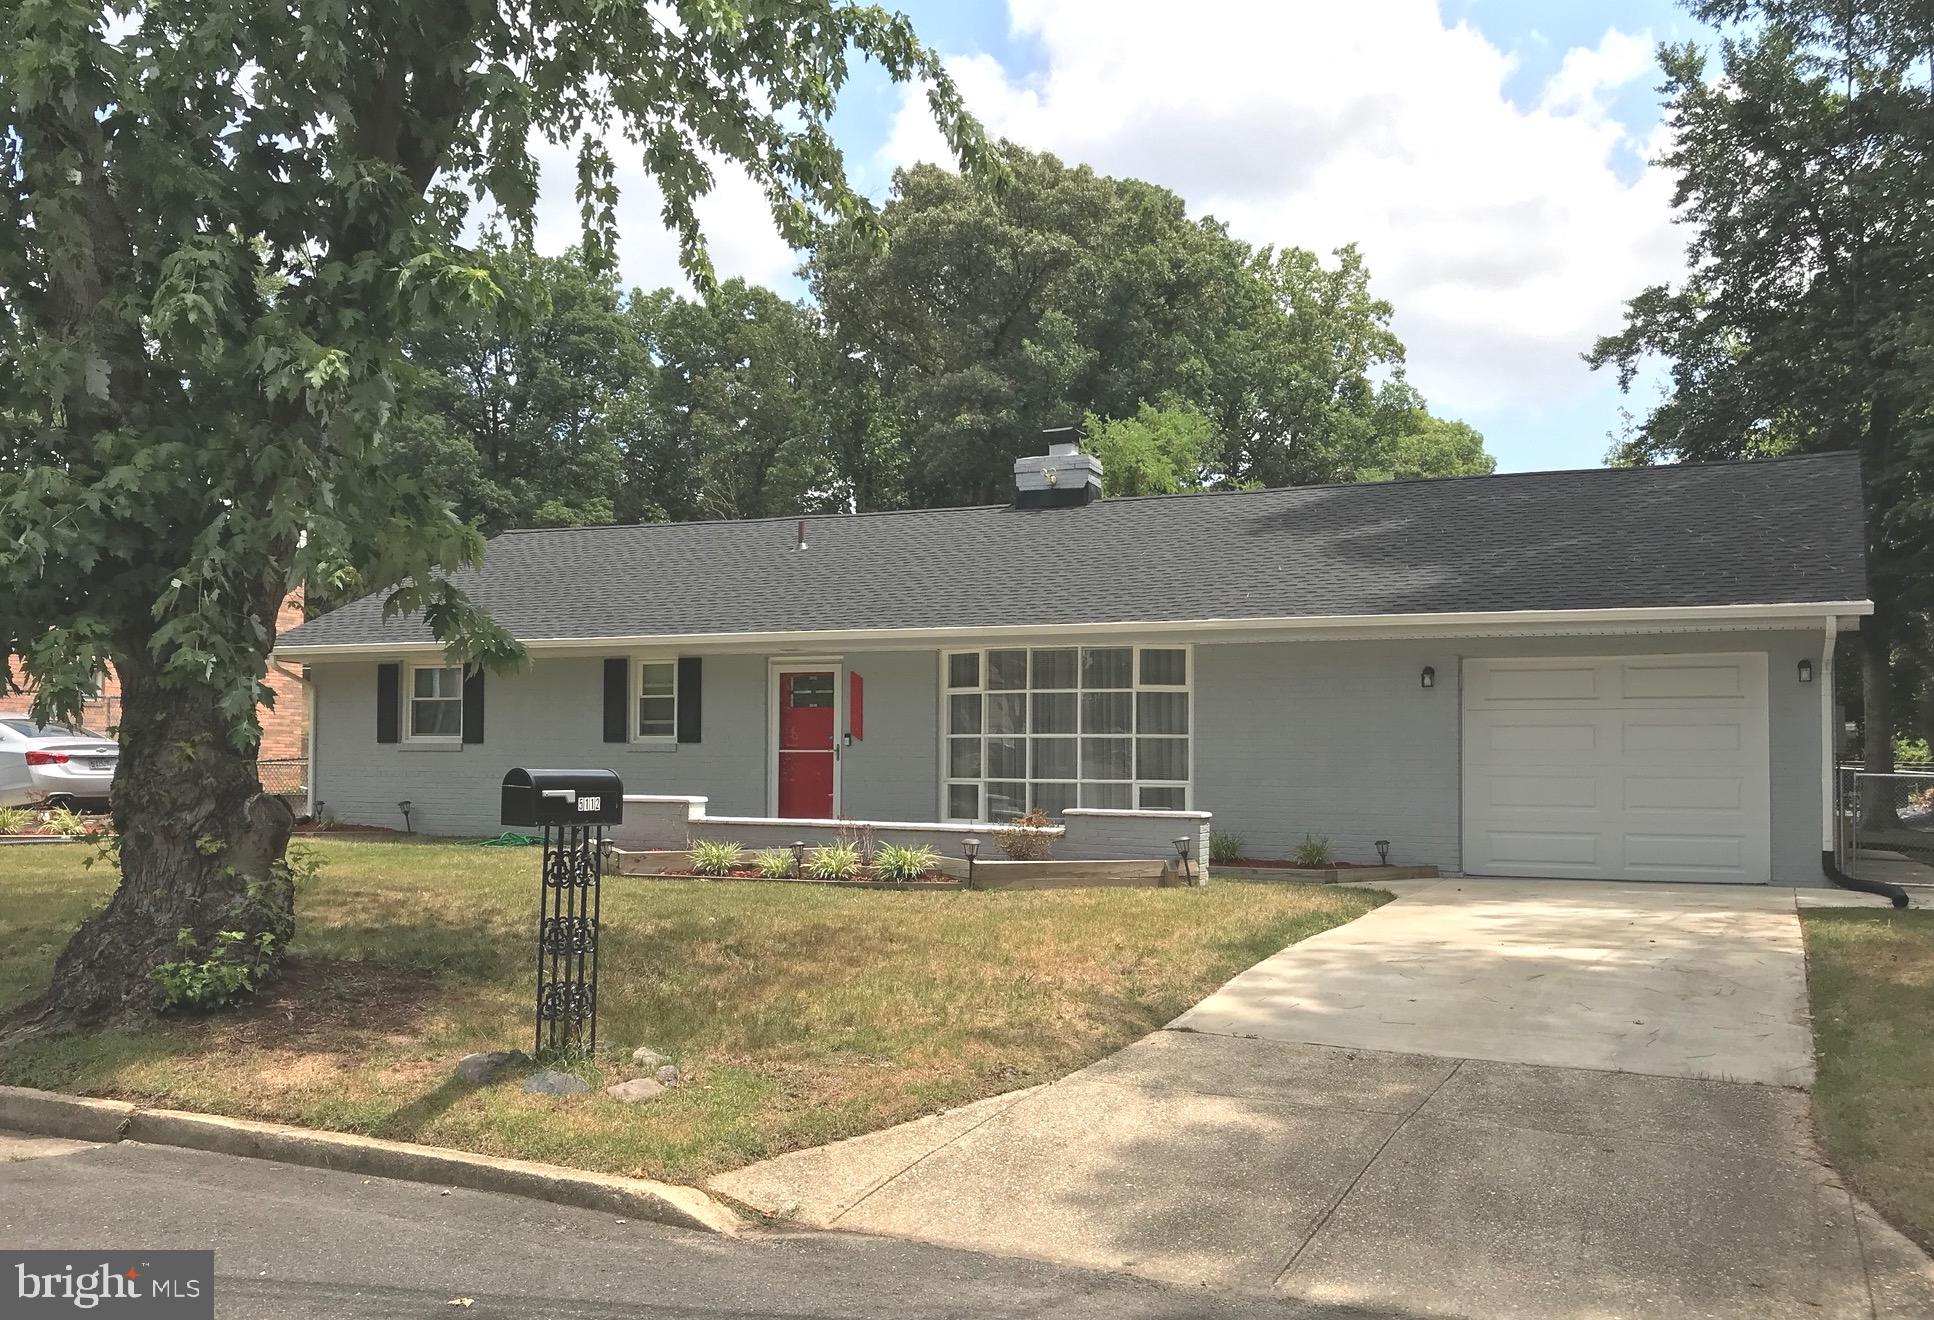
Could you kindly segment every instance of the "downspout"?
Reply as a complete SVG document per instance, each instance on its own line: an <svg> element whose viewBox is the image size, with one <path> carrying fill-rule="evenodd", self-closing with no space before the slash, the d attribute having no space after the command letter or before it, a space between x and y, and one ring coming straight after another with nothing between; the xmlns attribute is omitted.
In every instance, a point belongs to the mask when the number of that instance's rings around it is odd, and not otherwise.
<svg viewBox="0 0 1934 1320"><path fill-rule="evenodd" d="M303 691L305 730L305 798L304 815L311 820L315 820L317 807L315 750L316 746L316 724L315 691L305 666L298 670L293 670L277 660L271 664L276 671L299 682Z"/></svg>
<svg viewBox="0 0 1934 1320"><path fill-rule="evenodd" d="M1829 614L1826 618L1822 662L1820 668L1821 720L1823 787L1822 792L1822 868L1828 879L1836 886L1888 898L1897 910L1908 907L1908 894L1899 886L1846 874L1837 865L1834 833L1837 790L1837 769L1834 763L1834 659L1837 636L1837 617Z"/></svg>

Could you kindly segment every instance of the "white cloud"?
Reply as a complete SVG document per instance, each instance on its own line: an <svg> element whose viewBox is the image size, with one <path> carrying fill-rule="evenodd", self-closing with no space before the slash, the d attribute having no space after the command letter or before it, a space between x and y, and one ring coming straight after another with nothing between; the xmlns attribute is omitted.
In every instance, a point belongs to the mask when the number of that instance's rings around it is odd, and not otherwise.
<svg viewBox="0 0 1934 1320"><path fill-rule="evenodd" d="M1379 292L1393 301L1413 380L1445 411L1541 407L1596 388L1577 355L1618 324L1624 299L1681 269L1682 242L1670 229L1670 182L1653 168L1622 181L1614 162L1654 150L1634 141L1608 111L1609 99L1651 69L1651 37L1609 29L1596 47L1570 49L1529 110L1513 104L1503 92L1515 60L1467 25L1448 26L1429 0L1369 0L1329 6L1224 0L1181 7L1155 0L1010 0L1012 27L1045 54L1040 76L1018 81L987 55L949 61L969 105L996 134L1112 173L1163 183L1249 240L1327 250L1353 239L1364 248ZM948 159L917 91L909 90L883 151L889 163Z"/></svg>

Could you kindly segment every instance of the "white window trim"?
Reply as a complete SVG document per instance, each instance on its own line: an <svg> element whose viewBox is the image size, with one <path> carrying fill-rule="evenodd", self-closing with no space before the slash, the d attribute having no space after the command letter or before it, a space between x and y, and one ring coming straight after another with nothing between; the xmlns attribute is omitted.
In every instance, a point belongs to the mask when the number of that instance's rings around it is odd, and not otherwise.
<svg viewBox="0 0 1934 1320"><path fill-rule="evenodd" d="M442 659L407 662L403 668L401 698L403 708L400 713L402 740L407 743L435 746L461 746L463 739L463 701L464 667ZM458 707L458 732L454 735L422 735L414 732L414 705L416 701L414 676L419 671L456 669L459 675L456 699ZM449 700L441 697L420 700Z"/></svg>
<svg viewBox="0 0 1934 1320"><path fill-rule="evenodd" d="M1085 781L1127 785L1130 797L1129 811L1140 812L1141 789L1147 787L1183 789L1183 811L1194 810L1194 777L1198 714L1194 698L1196 667L1193 644L1158 640L1073 643L1073 649L1131 649L1131 686L1111 689L1037 689L1030 687L1009 690L1028 696L1030 727L1034 692L1107 691L1186 693L1189 697L1189 733L1182 735L1146 735L1183 737L1187 745L1187 778L1183 780L1147 780L1136 777L1125 780ZM984 707L981 723L981 775L964 779L950 774L950 696L972 694L984 697L988 692L988 651L1070 649L1069 641L1047 641L948 649L938 652L939 696L938 723L938 820L959 822L962 818L949 815L950 789L957 785L975 785L978 794L979 824L986 824L987 782L1066 783L1076 785L1076 809L1086 809L1079 806L1079 758L1075 780L1036 780L1030 775L1019 781L992 778L988 773L986 742L988 736ZM1142 682L1142 653L1147 650L1179 650L1185 652L1185 683L1178 685ZM965 653L979 656L978 683L972 688L949 687L951 657ZM1024 733L1023 740L1044 737L1111 736L1127 737L1132 743L1143 736L1139 731L1139 705L1136 701L1136 732L1124 735L1084 735L1078 726L1073 735ZM1139 763L1139 748L1132 753Z"/></svg>
<svg viewBox="0 0 1934 1320"><path fill-rule="evenodd" d="M678 657L658 654L640 654L631 656L628 685L627 722L628 741L632 746L649 747L676 747L677 740L679 677ZM672 688L673 716L671 733L664 735L640 733L641 714L640 705L643 695L642 669L647 664L667 664L672 669Z"/></svg>

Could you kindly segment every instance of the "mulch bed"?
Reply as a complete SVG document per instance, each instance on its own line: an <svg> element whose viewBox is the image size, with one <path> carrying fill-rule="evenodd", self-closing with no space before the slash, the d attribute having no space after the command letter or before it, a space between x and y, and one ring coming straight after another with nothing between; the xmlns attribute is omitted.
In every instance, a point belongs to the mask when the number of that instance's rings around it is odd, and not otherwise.
<svg viewBox="0 0 1934 1320"><path fill-rule="evenodd" d="M964 887L964 882L943 872L929 872L914 880L908 881L881 879L863 873L846 880L821 880L808 876L768 877L755 868L740 867L722 874L704 874L693 871L660 872L639 878L687 879L713 881L760 881L779 884L809 884L863 888L904 889L955 889Z"/></svg>
<svg viewBox="0 0 1934 1320"><path fill-rule="evenodd" d="M1373 868L1378 864L1372 864L1337 861L1314 864L1304 864L1292 860L1274 859L1258 859L1245 857L1232 860L1212 861L1210 866L1234 866L1263 869L1282 869L1323 871L1362 868Z"/></svg>

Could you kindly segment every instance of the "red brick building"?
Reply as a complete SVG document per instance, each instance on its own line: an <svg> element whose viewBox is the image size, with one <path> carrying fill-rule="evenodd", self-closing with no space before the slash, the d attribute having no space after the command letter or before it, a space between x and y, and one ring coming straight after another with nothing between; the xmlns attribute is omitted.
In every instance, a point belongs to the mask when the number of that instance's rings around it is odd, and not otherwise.
<svg viewBox="0 0 1934 1320"><path fill-rule="evenodd" d="M276 695L273 709L265 705L257 711L263 733L259 756L263 764L264 785L272 791L291 792L307 779L300 766L268 763L303 762L307 755L307 705L303 682L290 671L271 666L266 678L267 685ZM83 724L95 732L109 733L119 721L120 701L118 682L111 668L104 676L96 697L84 706ZM303 598L300 589L285 599L276 619L277 634L291 630L303 621ZM32 704L31 692L16 692L0 697L0 715L27 714ZM8 657L15 685L23 679L18 657Z"/></svg>

